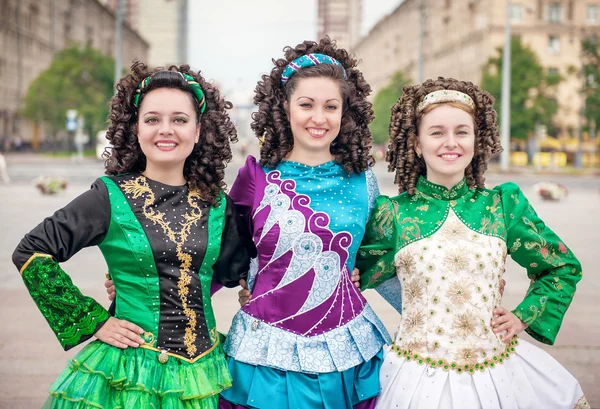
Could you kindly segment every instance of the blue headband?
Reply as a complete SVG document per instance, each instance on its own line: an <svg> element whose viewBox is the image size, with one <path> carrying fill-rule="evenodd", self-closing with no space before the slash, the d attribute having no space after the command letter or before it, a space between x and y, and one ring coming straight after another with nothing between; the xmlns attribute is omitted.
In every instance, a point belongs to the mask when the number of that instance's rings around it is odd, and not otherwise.
<svg viewBox="0 0 600 409"><path fill-rule="evenodd" d="M304 68L314 66L321 64L325 64L336 65L341 67L344 75L344 79L348 79L347 78L346 72L341 63L332 57L322 54L307 54L302 56L295 59L286 66L282 73L281 80L282 84L286 85L285 84L293 74L297 72L300 68Z"/></svg>

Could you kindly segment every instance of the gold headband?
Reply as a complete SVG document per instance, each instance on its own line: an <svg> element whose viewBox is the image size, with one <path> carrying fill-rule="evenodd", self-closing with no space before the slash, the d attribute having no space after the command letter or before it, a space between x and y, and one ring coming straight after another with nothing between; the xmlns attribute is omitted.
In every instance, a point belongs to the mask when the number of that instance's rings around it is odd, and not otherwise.
<svg viewBox="0 0 600 409"><path fill-rule="evenodd" d="M417 113L421 112L428 106L433 104L437 104L449 102L458 102L466 105L475 111L475 105L473 99L468 95L462 92L453 90L437 90L439 91L434 91L426 95L421 102L417 105Z"/></svg>

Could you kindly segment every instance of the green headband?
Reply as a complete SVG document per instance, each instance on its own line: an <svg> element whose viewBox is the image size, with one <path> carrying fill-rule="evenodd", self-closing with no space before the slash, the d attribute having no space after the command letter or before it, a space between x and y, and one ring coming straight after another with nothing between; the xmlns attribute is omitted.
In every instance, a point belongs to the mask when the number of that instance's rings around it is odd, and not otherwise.
<svg viewBox="0 0 600 409"><path fill-rule="evenodd" d="M191 88L194 96L197 101L200 108L200 113L204 112L206 108L206 101L204 93L201 88L197 81L190 75L186 73L176 72L179 74L187 81L187 83ZM152 76L148 76L140 82L134 96L133 102L135 107L138 108L141 95L145 90L148 86L151 80Z"/></svg>

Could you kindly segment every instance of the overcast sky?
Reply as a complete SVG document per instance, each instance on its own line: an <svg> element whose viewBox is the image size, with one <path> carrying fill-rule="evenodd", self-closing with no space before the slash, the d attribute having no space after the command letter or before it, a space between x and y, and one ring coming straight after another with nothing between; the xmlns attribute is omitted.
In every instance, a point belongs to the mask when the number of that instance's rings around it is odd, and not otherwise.
<svg viewBox="0 0 600 409"><path fill-rule="evenodd" d="M204 76L218 81L229 97L235 100L235 94L245 94L253 88L262 73L267 73L272 67L271 58L282 56L282 49L287 45L294 46L305 39L316 40L317 0L299 0L295 2L276 0L234 0L200 1L189 1L189 18L190 30L188 59L193 68L202 70ZM366 33L378 20L393 11L403 0L363 0L363 12L362 33Z"/></svg>

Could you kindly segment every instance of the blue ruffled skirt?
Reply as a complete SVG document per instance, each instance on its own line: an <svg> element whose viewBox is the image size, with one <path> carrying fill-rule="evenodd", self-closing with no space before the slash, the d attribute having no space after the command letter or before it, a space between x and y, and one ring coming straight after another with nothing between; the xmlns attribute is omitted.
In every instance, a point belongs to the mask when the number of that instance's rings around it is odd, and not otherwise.
<svg viewBox="0 0 600 409"><path fill-rule="evenodd" d="M286 371L268 367L252 365L237 361L231 357L227 357L229 369L233 380L233 387L221 392L220 409L237 409L241 407L263 409L297 409L301 408L322 409L352 409L356 406L374 407L374 399L380 392L379 374L383 359L383 350L380 350L373 358L356 366L341 372L333 372L314 374Z"/></svg>

